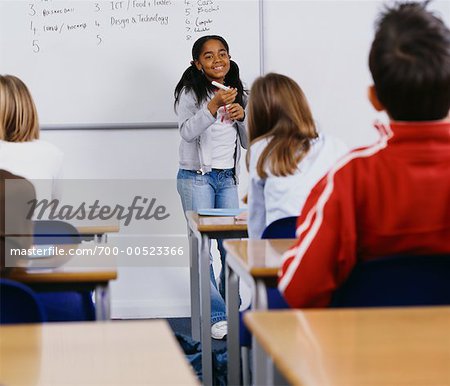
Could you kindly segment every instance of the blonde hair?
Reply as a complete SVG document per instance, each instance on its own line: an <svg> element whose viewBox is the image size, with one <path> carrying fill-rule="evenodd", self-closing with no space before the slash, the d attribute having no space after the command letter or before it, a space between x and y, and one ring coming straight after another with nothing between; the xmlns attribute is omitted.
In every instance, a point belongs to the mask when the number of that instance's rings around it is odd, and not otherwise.
<svg viewBox="0 0 450 386"><path fill-rule="evenodd" d="M10 75L0 75L0 139L10 142L26 142L39 138L39 125L37 111L31 95L25 84L17 77Z"/></svg>
<svg viewBox="0 0 450 386"><path fill-rule="evenodd" d="M251 143L264 138L270 138L270 142L262 152L257 162L257 173L262 178L267 178L266 166L274 176L285 176L294 174L301 159L306 155L310 148L311 140L318 136L311 112L306 98L301 88L293 79L280 74L270 73L265 76L259 78L253 83L250 94L248 110L248 123L249 139ZM247 167L248 169L250 150L247 154Z"/></svg>

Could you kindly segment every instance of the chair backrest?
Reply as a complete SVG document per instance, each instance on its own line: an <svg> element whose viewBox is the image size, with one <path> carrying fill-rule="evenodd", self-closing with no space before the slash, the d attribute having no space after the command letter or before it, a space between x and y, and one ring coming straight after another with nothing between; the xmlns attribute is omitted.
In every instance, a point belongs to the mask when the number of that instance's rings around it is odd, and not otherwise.
<svg viewBox="0 0 450 386"><path fill-rule="evenodd" d="M366 307L391 306L450 305L450 255L420 255L416 256L392 256L358 263L347 280L333 295L331 307Z"/></svg>
<svg viewBox="0 0 450 386"><path fill-rule="evenodd" d="M46 315L42 306L35 293L27 285L7 279L0 279L0 324L36 323L38 323L46 321Z"/></svg>
<svg viewBox="0 0 450 386"><path fill-rule="evenodd" d="M48 322L62 322L85 321L92 321L96 319L95 307L92 298L91 292L87 291L65 291L63 292L40 292L36 294L45 311Z"/></svg>
<svg viewBox="0 0 450 386"><path fill-rule="evenodd" d="M267 226L263 232L261 238L264 239L289 238L295 238L296 229L296 225L298 216L294 216L290 217L287 217L276 220Z"/></svg>
<svg viewBox="0 0 450 386"><path fill-rule="evenodd" d="M73 225L63 221L55 220L38 220L34 222L34 245L53 244L77 244L81 243L81 239L80 235L78 231Z"/></svg>
<svg viewBox="0 0 450 386"><path fill-rule="evenodd" d="M52 322L77 321L88 321L95 320L95 307L92 300L90 291L65 291L63 292L41 292L36 295L44 307L47 317L47 321ZM64 244L77 244L81 243L81 237L77 229L71 224L63 221L53 220L38 220L34 222L34 245L55 244L61 245Z"/></svg>
<svg viewBox="0 0 450 386"><path fill-rule="evenodd" d="M22 249L31 247L33 240L33 226L32 221L28 216L29 209L28 201L35 199L35 190L33 184L24 178L13 174L0 168L0 269L15 265L15 256L11 254L11 250L18 248Z"/></svg>
<svg viewBox="0 0 450 386"><path fill-rule="evenodd" d="M262 239L272 239L295 238L296 226L298 216L293 216L291 217L287 217L276 220L267 226L264 231L262 235ZM267 291L268 309L285 309L290 307L286 302L281 294L276 287L267 287Z"/></svg>

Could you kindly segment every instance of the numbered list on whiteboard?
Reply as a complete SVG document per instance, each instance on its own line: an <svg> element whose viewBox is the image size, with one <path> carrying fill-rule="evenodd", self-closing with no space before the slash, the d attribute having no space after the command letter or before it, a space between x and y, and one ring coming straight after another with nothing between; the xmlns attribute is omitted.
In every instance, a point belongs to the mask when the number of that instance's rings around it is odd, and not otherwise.
<svg viewBox="0 0 450 386"><path fill-rule="evenodd" d="M35 0L28 1L26 10L29 21L30 37L29 48L36 54L48 51L56 44L75 42L82 37L84 44L94 45L100 47L106 43L114 44L115 31L120 34L120 30L125 33L144 29L148 32L149 28L163 37L164 27L179 30L179 37L186 41L194 40L200 36L214 32L215 19L220 13L224 1L212 0L127 0L105 1L71 1ZM89 38L89 42L85 39Z"/></svg>

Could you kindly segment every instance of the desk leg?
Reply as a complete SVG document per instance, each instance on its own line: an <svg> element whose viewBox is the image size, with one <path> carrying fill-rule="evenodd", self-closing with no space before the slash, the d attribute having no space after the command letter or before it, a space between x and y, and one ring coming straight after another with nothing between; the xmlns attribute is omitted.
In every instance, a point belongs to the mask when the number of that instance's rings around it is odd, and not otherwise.
<svg viewBox="0 0 450 386"><path fill-rule="evenodd" d="M252 338L253 356L253 363L254 385L261 385L272 386L274 378L273 375L273 364L257 341L253 334ZM260 280L257 280L256 287L252 304L252 309L259 310L267 310L268 308L267 289L264 282Z"/></svg>
<svg viewBox="0 0 450 386"><path fill-rule="evenodd" d="M106 244L108 240L108 238L106 233L102 233L104 234L98 234L94 235L94 238L97 243L102 244Z"/></svg>
<svg viewBox="0 0 450 386"><path fill-rule="evenodd" d="M95 306L96 320L99 321L110 320L110 296L109 285L108 283L105 285L97 285L95 291Z"/></svg>
<svg viewBox="0 0 450 386"><path fill-rule="evenodd" d="M213 374L212 373L212 364L211 319L211 304L210 281L210 248L209 237L205 235L202 235L200 250L199 274L200 278L200 295L201 299L200 303L201 333L202 359L202 363L203 385L207 386L212 385Z"/></svg>
<svg viewBox="0 0 450 386"><path fill-rule="evenodd" d="M279 385L291 385L276 367L271 359L271 366L273 370L273 373L274 385L278 386Z"/></svg>
<svg viewBox="0 0 450 386"><path fill-rule="evenodd" d="M268 308L267 288L263 280L257 280L256 283L255 295L252 301L252 308L256 309L257 310L267 310Z"/></svg>
<svg viewBox="0 0 450 386"><path fill-rule="evenodd" d="M200 298L199 275L199 260L198 239L194 235L190 229L189 229L188 233L190 253L190 288L191 310L191 334L193 339L199 341L200 339Z"/></svg>
<svg viewBox="0 0 450 386"><path fill-rule="evenodd" d="M228 385L240 385L240 354L239 327L239 280L238 276L227 263L226 266L226 303L228 326L227 344L228 358Z"/></svg>
<svg viewBox="0 0 450 386"><path fill-rule="evenodd" d="M253 385L258 386L274 386L274 365L271 359L265 352L256 339L253 335L252 339L253 355Z"/></svg>

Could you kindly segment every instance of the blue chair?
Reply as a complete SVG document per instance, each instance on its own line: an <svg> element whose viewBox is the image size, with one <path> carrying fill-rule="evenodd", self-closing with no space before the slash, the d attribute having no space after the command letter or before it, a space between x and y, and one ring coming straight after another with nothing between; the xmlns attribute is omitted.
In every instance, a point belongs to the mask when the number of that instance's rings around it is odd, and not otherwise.
<svg viewBox="0 0 450 386"><path fill-rule="evenodd" d="M357 264L346 281L333 295L330 307L365 307L400 306L450 305L450 255L417 255L415 256L392 256L361 262Z"/></svg>
<svg viewBox="0 0 450 386"><path fill-rule="evenodd" d="M63 221L55 220L34 220L34 244L39 245L56 244L60 245L65 244L77 244L81 243L81 237L77 229L71 224Z"/></svg>
<svg viewBox="0 0 450 386"><path fill-rule="evenodd" d="M267 226L263 232L261 239L282 239L295 238L297 215L276 220ZM290 308L276 287L267 287L268 309L283 309ZM251 334L243 322L244 311L239 313L240 333L240 345L246 347L251 347Z"/></svg>
<svg viewBox="0 0 450 386"><path fill-rule="evenodd" d="M8 279L0 279L0 324L36 323L40 323L46 321L46 315L44 309L34 291L24 284Z"/></svg>
<svg viewBox="0 0 450 386"><path fill-rule="evenodd" d="M66 291L62 292L38 292L36 295L43 307L47 316L47 322L64 322L87 321L94 321L96 317L95 312L95 307L92 298L91 292L87 291Z"/></svg>
<svg viewBox="0 0 450 386"><path fill-rule="evenodd" d="M263 232L261 239L271 239L296 238L296 225L298 216L293 216L291 217L287 217L276 220L267 226Z"/></svg>
<svg viewBox="0 0 450 386"><path fill-rule="evenodd" d="M263 232L262 239L281 239L296 238L296 234L297 222L298 216L290 216L292 217L287 217L276 220L267 226ZM284 299L276 287L272 287L267 288L268 304L268 309L284 309L289 308L289 306Z"/></svg>
<svg viewBox="0 0 450 386"><path fill-rule="evenodd" d="M263 239L280 239L295 238L297 215L276 220L266 227L261 237ZM242 351L242 367L244 384L249 384L250 382L249 366L244 363L249 363L249 357L248 350L251 346L251 335L248 329L243 322L243 316L247 310L239 312L239 340ZM279 292L277 288L268 286L267 291L268 309L284 309L289 308L289 306Z"/></svg>
<svg viewBox="0 0 450 386"><path fill-rule="evenodd" d="M88 321L95 320L95 307L92 300L92 294L88 291L67 291L63 292L38 292L37 296L45 308L47 315L47 320L52 322L73 321ZM38 220L34 222L34 244L39 245L58 244L56 245L71 244L80 244L82 239L78 231L73 225L63 221L51 220Z"/></svg>

